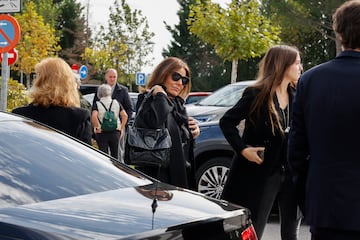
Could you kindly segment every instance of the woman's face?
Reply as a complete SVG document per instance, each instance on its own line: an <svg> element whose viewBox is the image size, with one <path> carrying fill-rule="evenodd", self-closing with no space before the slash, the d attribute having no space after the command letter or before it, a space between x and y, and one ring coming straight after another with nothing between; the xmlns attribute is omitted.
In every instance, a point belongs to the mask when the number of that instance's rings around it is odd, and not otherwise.
<svg viewBox="0 0 360 240"><path fill-rule="evenodd" d="M298 53L295 62L291 65L289 67L285 75L285 78L289 80L291 82L297 82L300 76L303 69L302 67L300 55Z"/></svg>
<svg viewBox="0 0 360 240"><path fill-rule="evenodd" d="M186 77L186 72L184 68L180 68L173 72L168 75L164 82L164 84L167 90L167 94L172 97L178 96L181 91L189 81L189 79L190 78Z"/></svg>

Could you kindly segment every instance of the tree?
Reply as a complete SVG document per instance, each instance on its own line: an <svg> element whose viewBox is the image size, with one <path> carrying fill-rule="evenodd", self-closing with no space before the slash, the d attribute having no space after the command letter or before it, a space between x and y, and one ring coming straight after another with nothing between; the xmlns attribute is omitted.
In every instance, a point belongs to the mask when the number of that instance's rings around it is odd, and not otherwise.
<svg viewBox="0 0 360 240"><path fill-rule="evenodd" d="M23 0L23 6L27 6L30 2L33 4L34 8L38 15L42 15L44 23L48 24L51 28L55 28L56 24L56 22L60 13L59 12L59 3L64 0Z"/></svg>
<svg viewBox="0 0 360 240"><path fill-rule="evenodd" d="M248 0L244 1L232 0L227 10L223 8L218 4L212 3L208 0L204 0L204 4L199 0L195 4L190 7L190 12L188 22L190 31L196 35L205 42L213 45L218 55L225 60L232 61L232 66L231 83L235 82L237 77L237 71L238 61L260 56L272 45L280 41L279 35L281 29L277 26L272 24L269 19L262 15L260 9L260 5L257 0Z"/></svg>
<svg viewBox="0 0 360 240"><path fill-rule="evenodd" d="M100 30L95 39L91 48L86 49L84 56L85 59L95 66L98 70L103 71L107 68L111 67L117 69L120 77L126 78L131 92L134 81L134 73L141 70L142 67L151 62L152 58L148 59L148 55L153 49L153 45L151 39L154 35L154 33L150 32L147 19L142 15L142 11L137 9L133 10L128 5L125 0L121 0L121 6L119 1L115 0L113 6L109 8L110 12L108 23L108 27L101 26Z"/></svg>
<svg viewBox="0 0 360 240"><path fill-rule="evenodd" d="M61 49L58 43L58 38L55 34L55 29L51 28L49 24L45 24L42 16L38 15L35 10L35 6L32 2L28 2L21 14L15 14L15 17L19 23L21 30L21 39L15 48L18 50L18 60L14 66L14 70L19 70L25 73L26 77L26 87L30 87L30 75L34 70L35 65L42 59L49 56L54 56Z"/></svg>
<svg viewBox="0 0 360 240"><path fill-rule="evenodd" d="M63 0L59 6L59 15L58 19L56 23L56 29L60 36L60 41L59 43L62 49L59 54L59 56L66 60L69 64L78 63L82 60L81 56L84 52L91 34L91 32L88 26L86 26L85 17L83 13L84 7L82 7L80 3L76 3L75 0Z"/></svg>
<svg viewBox="0 0 360 240"><path fill-rule="evenodd" d="M195 35L190 32L186 22L189 12L189 6L195 3L196 0L178 0L180 7L178 13L179 19L179 23L173 27L170 26L165 23L167 30L172 34L172 39L169 46L163 50L163 56L173 56L181 58L187 62L192 73L192 90L197 91L212 91L226 84L224 80L230 78L230 71L231 67L229 62L222 60L216 53L213 47L209 44L207 44L201 40Z"/></svg>
<svg viewBox="0 0 360 240"><path fill-rule="evenodd" d="M302 51L304 69L306 69L335 57L337 51L339 51L339 45L332 29L332 14L337 7L345 1L339 0L322 1L306 0L262 0L264 12L267 16L271 18L273 22L281 26L282 30L280 36L285 43L297 46Z"/></svg>

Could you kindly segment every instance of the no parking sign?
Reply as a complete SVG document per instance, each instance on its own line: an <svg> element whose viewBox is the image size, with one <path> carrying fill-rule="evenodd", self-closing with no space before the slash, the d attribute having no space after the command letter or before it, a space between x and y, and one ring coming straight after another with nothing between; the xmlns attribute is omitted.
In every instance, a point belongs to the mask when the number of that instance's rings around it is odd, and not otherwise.
<svg viewBox="0 0 360 240"><path fill-rule="evenodd" d="M1 53L5 53L9 51L11 49L15 47L19 40L20 36L20 28L19 24L15 18L9 15L4 14L0 14L0 51Z"/></svg>
<svg viewBox="0 0 360 240"><path fill-rule="evenodd" d="M145 73L136 73L136 85L144 86L146 81L146 77Z"/></svg>

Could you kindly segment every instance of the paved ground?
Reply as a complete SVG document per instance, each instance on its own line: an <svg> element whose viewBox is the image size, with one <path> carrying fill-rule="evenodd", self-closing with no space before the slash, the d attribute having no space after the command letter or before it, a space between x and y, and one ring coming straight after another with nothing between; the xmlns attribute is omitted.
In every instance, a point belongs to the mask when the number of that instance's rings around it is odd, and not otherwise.
<svg viewBox="0 0 360 240"><path fill-rule="evenodd" d="M265 228L263 236L261 240L281 240L280 234L280 230L279 221L276 219L270 219L268 223ZM311 239L311 235L309 231L309 226L302 224L300 229L299 236L299 240L309 240Z"/></svg>

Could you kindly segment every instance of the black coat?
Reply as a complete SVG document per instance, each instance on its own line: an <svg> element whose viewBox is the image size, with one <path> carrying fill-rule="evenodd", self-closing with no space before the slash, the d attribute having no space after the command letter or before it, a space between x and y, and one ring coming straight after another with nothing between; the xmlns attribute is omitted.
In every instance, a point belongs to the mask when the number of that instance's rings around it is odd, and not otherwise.
<svg viewBox="0 0 360 240"><path fill-rule="evenodd" d="M310 69L302 75L298 83L297 92L293 107L293 122L289 137L289 164L295 175L299 185L306 186L304 190L306 199L305 205L306 211L305 218L311 226L336 229L360 231L360 159L359 150L360 122L360 52L350 51L344 51L333 60Z"/></svg>
<svg viewBox="0 0 360 240"><path fill-rule="evenodd" d="M91 145L91 135L92 133L90 117L90 113L87 109L72 107L66 107L52 106L47 108L30 104L29 106L21 107L14 109L12 112L32 119L47 125L61 131L82 141Z"/></svg>
<svg viewBox="0 0 360 240"><path fill-rule="evenodd" d="M249 208L254 215L261 199L264 183L271 174L282 169L286 164L286 137L277 129L274 136L268 117L268 113L265 103L256 122L249 121L249 112L252 104L259 91L259 90L249 86L244 92L242 97L236 104L224 114L219 123L225 137L234 150L235 153L230 170L229 175L222 194L222 198L229 201ZM260 146L265 147L265 159L263 163L259 165L249 161L241 155L241 152L247 145L254 146ZM245 119L245 128L242 136L240 136L238 126L240 122ZM288 87L290 102L294 94L294 89ZM277 110L280 111L280 108L275 98L274 103Z"/></svg>
<svg viewBox="0 0 360 240"><path fill-rule="evenodd" d="M118 83L115 84L114 90L112 94L112 99L116 99L121 106L123 107L126 112L128 116L128 122L131 117L134 110L132 107L131 100L128 92L128 88ZM92 105L92 110L98 110L96 102L100 100L99 99L97 96L97 94L95 94Z"/></svg>
<svg viewBox="0 0 360 240"><path fill-rule="evenodd" d="M142 109L136 115L135 123L137 127L148 128L160 128L166 125L171 136L172 144L170 152L170 163L168 167L160 169L160 175L158 175L158 168L147 167L138 169L157 179L170 184L181 187L188 187L187 170L186 162L188 162L189 158L193 156L193 140L187 124L188 117L184 105L184 100L179 97L171 100L163 93L159 93L155 96L151 96L146 100ZM144 99L145 94L139 94L137 105L137 110Z"/></svg>

